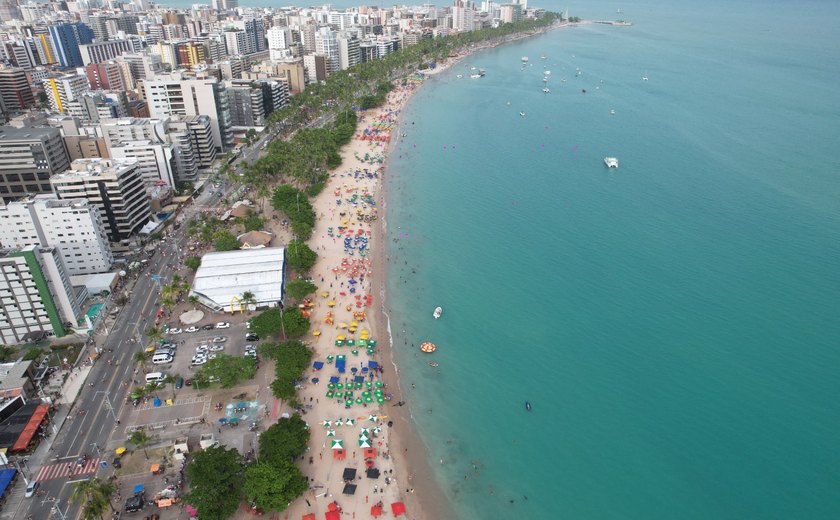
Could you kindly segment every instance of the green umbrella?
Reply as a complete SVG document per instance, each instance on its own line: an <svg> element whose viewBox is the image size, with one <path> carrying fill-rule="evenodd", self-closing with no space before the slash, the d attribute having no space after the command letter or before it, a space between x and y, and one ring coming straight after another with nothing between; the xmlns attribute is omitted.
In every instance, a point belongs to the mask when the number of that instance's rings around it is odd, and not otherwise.
<svg viewBox="0 0 840 520"><path fill-rule="evenodd" d="M375 384L376 387L378 388L383 386L383 383L380 381L376 381Z"/></svg>
<svg viewBox="0 0 840 520"><path fill-rule="evenodd" d="M356 398L356 402L357 404L361 404L363 403L363 399L361 397L357 397L359 398Z"/></svg>
<svg viewBox="0 0 840 520"><path fill-rule="evenodd" d="M359 339L361 340L358 340L357 345L362 346L367 346L368 343L367 340L363 339Z"/></svg>
<svg viewBox="0 0 840 520"><path fill-rule="evenodd" d="M357 356L359 355L359 351L357 350L352 350L351 352L353 355Z"/></svg>
<svg viewBox="0 0 840 520"><path fill-rule="evenodd" d="M364 398L364 401L367 403L371 403L373 400L373 398L369 396L368 396Z"/></svg>
<svg viewBox="0 0 840 520"><path fill-rule="evenodd" d="M377 434L381 433L382 429L378 426L373 429L373 432Z"/></svg>
<svg viewBox="0 0 840 520"><path fill-rule="evenodd" d="M375 347L377 345L377 341L372 339L368 341L368 345L371 347Z"/></svg>
<svg viewBox="0 0 840 520"><path fill-rule="evenodd" d="M345 424L345 425L349 426L353 426L355 423L356 422L352 419L348 419Z"/></svg>
<svg viewBox="0 0 840 520"><path fill-rule="evenodd" d="M354 383L354 388L357 389L361 389L363 385L359 382L355 382L357 383Z"/></svg>
<svg viewBox="0 0 840 520"><path fill-rule="evenodd" d="M331 442L331 449L343 449L343 440L339 439L333 439Z"/></svg>
<svg viewBox="0 0 840 520"><path fill-rule="evenodd" d="M343 420L341 419L337 419L335 422L335 426L342 426L343 424Z"/></svg>
<svg viewBox="0 0 840 520"><path fill-rule="evenodd" d="M327 431L327 436L332 437L336 436L335 435L335 430L329 429Z"/></svg>
<svg viewBox="0 0 840 520"><path fill-rule="evenodd" d="M369 434L370 431L369 428L361 428L360 432L360 436Z"/></svg>
<svg viewBox="0 0 840 520"><path fill-rule="evenodd" d="M372 388L373 384L371 381L366 381L365 384L367 388Z"/></svg>
<svg viewBox="0 0 840 520"><path fill-rule="evenodd" d="M326 398L333 398L335 394L332 390L329 390L326 394Z"/></svg>
<svg viewBox="0 0 840 520"><path fill-rule="evenodd" d="M331 421L326 420L322 422L322 426L326 427L327 428L331 426L332 425Z"/></svg>
<svg viewBox="0 0 840 520"><path fill-rule="evenodd" d="M382 397L378 397L380 398L377 398L377 403L380 404L384 404L384 399Z"/></svg>
<svg viewBox="0 0 840 520"><path fill-rule="evenodd" d="M327 388L329 389L333 389L335 388L335 384L331 383L328 383Z"/></svg>
<svg viewBox="0 0 840 520"><path fill-rule="evenodd" d="M353 403L353 400L351 399L347 399L345 402L345 406L349 408Z"/></svg>
<svg viewBox="0 0 840 520"><path fill-rule="evenodd" d="M345 386L341 383L336 383L335 388L340 389L341 389Z"/></svg>
<svg viewBox="0 0 840 520"><path fill-rule="evenodd" d="M350 339L352 340L347 340L346 344L349 346L354 346L355 344L354 340Z"/></svg>
<svg viewBox="0 0 840 520"><path fill-rule="evenodd" d="M368 420L375 423L376 421L377 423L377 417L374 415L369 415Z"/></svg>
<svg viewBox="0 0 840 520"><path fill-rule="evenodd" d="M371 446L368 442L367 440L361 441L363 440L359 440L359 447L362 448L370 448Z"/></svg>
<svg viewBox="0 0 840 520"><path fill-rule="evenodd" d="M343 346L344 342L340 340L336 340L334 345L338 347Z"/></svg>

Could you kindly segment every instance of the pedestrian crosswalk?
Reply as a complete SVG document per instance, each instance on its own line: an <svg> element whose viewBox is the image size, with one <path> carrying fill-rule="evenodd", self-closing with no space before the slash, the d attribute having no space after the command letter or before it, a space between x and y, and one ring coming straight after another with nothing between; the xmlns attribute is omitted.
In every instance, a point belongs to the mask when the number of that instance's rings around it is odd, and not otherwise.
<svg viewBox="0 0 840 520"><path fill-rule="evenodd" d="M75 477L92 473L96 471L99 465L101 458L89 458L86 463L79 465L74 461L57 463L42 467L35 478L38 481L43 481L68 477Z"/></svg>

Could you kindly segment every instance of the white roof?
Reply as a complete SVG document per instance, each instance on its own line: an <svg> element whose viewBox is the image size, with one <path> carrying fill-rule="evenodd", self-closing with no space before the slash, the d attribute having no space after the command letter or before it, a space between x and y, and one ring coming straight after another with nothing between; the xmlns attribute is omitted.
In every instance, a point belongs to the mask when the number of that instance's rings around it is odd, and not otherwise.
<svg viewBox="0 0 840 520"><path fill-rule="evenodd" d="M191 293L216 305L230 311L233 298L241 298L244 292L249 291L254 294L258 306L272 305L282 300L283 292L284 248L268 248L209 253L202 257L201 264L196 273ZM234 307L238 310L238 304Z"/></svg>

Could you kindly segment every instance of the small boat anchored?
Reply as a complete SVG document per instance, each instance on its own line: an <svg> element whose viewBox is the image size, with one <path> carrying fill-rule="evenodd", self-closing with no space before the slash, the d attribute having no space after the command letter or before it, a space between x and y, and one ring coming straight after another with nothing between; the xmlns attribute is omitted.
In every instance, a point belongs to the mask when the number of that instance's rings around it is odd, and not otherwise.
<svg viewBox="0 0 840 520"><path fill-rule="evenodd" d="M619 166L619 162L617 158L613 157L604 157L604 162L607 167L611 169L615 168L616 170Z"/></svg>
<svg viewBox="0 0 840 520"><path fill-rule="evenodd" d="M551 92L549 88L543 88L542 91L547 94Z"/></svg>
<svg viewBox="0 0 840 520"><path fill-rule="evenodd" d="M525 112L521 111L520 110L519 115L524 118L526 116Z"/></svg>
<svg viewBox="0 0 840 520"><path fill-rule="evenodd" d="M528 412L532 411L532 406L530 402L529 401L525 401L525 407Z"/></svg>
<svg viewBox="0 0 840 520"><path fill-rule="evenodd" d="M440 318L440 317L442 313L442 307L438 307L434 310L433 315L433 317L436 319Z"/></svg>

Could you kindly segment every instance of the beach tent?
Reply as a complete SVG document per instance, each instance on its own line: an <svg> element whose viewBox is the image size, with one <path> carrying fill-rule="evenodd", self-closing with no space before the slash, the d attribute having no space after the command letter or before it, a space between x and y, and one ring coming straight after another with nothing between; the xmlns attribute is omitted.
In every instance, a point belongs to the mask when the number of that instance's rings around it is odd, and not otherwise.
<svg viewBox="0 0 840 520"><path fill-rule="evenodd" d="M374 361L369 361L368 363L368 367L374 369L378 368L378 362Z"/></svg>
<svg viewBox="0 0 840 520"><path fill-rule="evenodd" d="M345 450L341 449L333 449L333 455L334 459L339 460L344 460L346 456Z"/></svg>
<svg viewBox="0 0 840 520"><path fill-rule="evenodd" d="M406 508L403 502L396 502L391 504L392 512L395 516L406 513Z"/></svg>
<svg viewBox="0 0 840 520"><path fill-rule="evenodd" d="M348 495L354 495L356 491L357 487L357 485L353 484L346 484L343 490L343 494Z"/></svg>
<svg viewBox="0 0 840 520"><path fill-rule="evenodd" d="M334 511L329 511L325 513L325 519L328 520L340 520L340 514L338 511L332 510Z"/></svg>
<svg viewBox="0 0 840 520"><path fill-rule="evenodd" d="M302 520L316 520L316 516L314 513L310 513L302 516Z"/></svg>
<svg viewBox="0 0 840 520"><path fill-rule="evenodd" d="M366 474L367 478L372 479L378 479L380 475L380 471L378 469L374 468L371 468L367 469Z"/></svg>
<svg viewBox="0 0 840 520"><path fill-rule="evenodd" d="M357 470L354 468L345 468L343 472L343 480L346 481L351 481L355 479Z"/></svg>
<svg viewBox="0 0 840 520"><path fill-rule="evenodd" d="M324 364L322 361L317 361L313 362L313 367L315 370L319 370L323 368Z"/></svg>
<svg viewBox="0 0 840 520"><path fill-rule="evenodd" d="M329 383L334 384L339 382L340 380L341 379L337 376L333 376L329 378Z"/></svg>
<svg viewBox="0 0 840 520"><path fill-rule="evenodd" d="M371 507L371 511L370 512L371 516L376 517L382 516L382 507L377 505Z"/></svg>
<svg viewBox="0 0 840 520"><path fill-rule="evenodd" d="M377 452L376 448L365 448L363 452L363 458L376 458L377 454Z"/></svg>

